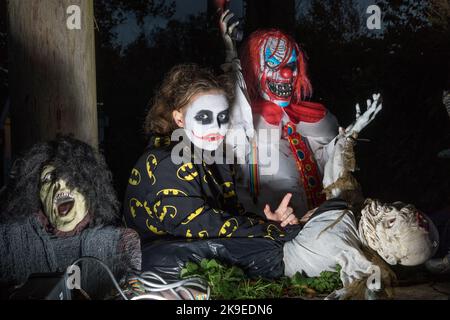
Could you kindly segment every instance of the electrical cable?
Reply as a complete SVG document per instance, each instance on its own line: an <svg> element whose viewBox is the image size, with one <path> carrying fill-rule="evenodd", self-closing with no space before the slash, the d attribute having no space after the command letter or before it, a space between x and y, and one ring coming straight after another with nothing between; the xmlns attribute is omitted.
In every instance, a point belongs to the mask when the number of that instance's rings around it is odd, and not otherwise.
<svg viewBox="0 0 450 320"><path fill-rule="evenodd" d="M144 290L143 291L148 293L142 294L135 296L130 299L126 296L125 292L121 289L119 283L109 267L104 262L97 258L86 256L87 257L82 257L74 261L70 266L74 266L83 261L93 261L98 263L106 270L116 289L124 300L169 300L162 296L150 293L153 292L158 292L169 291L179 300L184 300L179 293L181 291L185 293L191 300L195 300L193 293L188 289L191 287L206 291L206 300L210 300L210 288L203 279L196 277L189 278L177 281L168 284L162 277L155 273L150 271L142 272L132 271L130 276L127 279L129 283L138 282ZM67 298L70 294L67 285L68 273L69 269L68 267L64 275L66 294Z"/></svg>
<svg viewBox="0 0 450 320"><path fill-rule="evenodd" d="M117 289L124 300L128 300L128 299L124 293L115 277L110 269L104 262L97 258L93 257L86 256L80 258L76 260L70 265L72 266L76 265L81 262L84 261L94 261L101 265L107 272L111 279L116 289ZM68 269L67 269L64 275L65 283L64 282L67 291L68 290L67 285L68 273Z"/></svg>
<svg viewBox="0 0 450 320"><path fill-rule="evenodd" d="M146 291L153 292L158 292L165 291L169 290L178 299L183 300L183 298L177 293L181 291L186 293L191 300L195 300L195 297L189 289L189 287L199 289L206 292L206 299L209 299L210 295L210 289L208 285L204 285L204 280L200 278L190 278L168 283L156 273L148 271L140 273L135 272L131 278L130 276L130 281L138 281Z"/></svg>

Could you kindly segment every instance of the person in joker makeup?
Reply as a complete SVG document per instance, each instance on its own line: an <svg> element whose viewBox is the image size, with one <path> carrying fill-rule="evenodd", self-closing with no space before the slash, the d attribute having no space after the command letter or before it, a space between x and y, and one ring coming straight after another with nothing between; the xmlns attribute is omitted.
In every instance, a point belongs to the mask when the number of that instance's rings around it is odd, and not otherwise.
<svg viewBox="0 0 450 320"><path fill-rule="evenodd" d="M194 145L208 151L213 151L217 149L224 139L229 127L229 115L228 106L229 104L225 95L216 93L212 94L210 93L199 96L195 101L194 100L185 113L185 115L176 109L174 116L175 120L180 127L184 126L186 135ZM205 109L205 105L211 108L209 109ZM182 121L184 117L187 121Z"/></svg>
<svg viewBox="0 0 450 320"><path fill-rule="evenodd" d="M324 167L335 145L338 132L338 121L322 104L306 101L313 91L306 71L307 67L304 55L300 47L292 37L278 29L259 30L251 34L242 47L239 60L232 36L239 22L229 23L234 14L227 10L220 15L220 27L226 50L226 64L222 67L227 71L231 71L236 75L237 85L245 98L236 103L231 119L234 128L242 128L246 129L249 146L245 165L241 165L238 175L239 184L237 188L240 199L248 210L256 212L264 211L267 216L286 193L292 193L291 205L298 218L321 204L325 199L322 189L322 178ZM366 103L372 120L381 109L379 93ZM357 121L351 125L356 129L361 129L369 123L362 124ZM358 104L356 108L357 118L361 112ZM262 136L270 131L273 135Z"/></svg>
<svg viewBox="0 0 450 320"><path fill-rule="evenodd" d="M233 100L233 91L226 76L217 77L207 70L193 64L175 66L166 76L158 93L156 94L145 122L145 129L150 138L149 144L131 172L124 203L124 215L127 226L137 230L143 241L159 239L180 238L188 239L225 238L264 238L274 240L287 239L286 226L295 222L292 209L288 205L288 199L281 204L277 213L284 216L281 222L272 223L246 212L238 203L235 188L233 173L230 165L193 161L197 151L214 151L222 145L229 127L229 106ZM181 130L185 139L181 145L189 147L189 158L178 164L173 158L175 148L181 143L170 138L176 130Z"/></svg>

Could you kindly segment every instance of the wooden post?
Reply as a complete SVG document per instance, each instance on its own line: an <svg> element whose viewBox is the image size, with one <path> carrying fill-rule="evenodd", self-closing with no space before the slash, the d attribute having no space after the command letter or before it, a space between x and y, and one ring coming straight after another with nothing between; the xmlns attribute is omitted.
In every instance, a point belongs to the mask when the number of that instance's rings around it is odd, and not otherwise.
<svg viewBox="0 0 450 320"><path fill-rule="evenodd" d="M10 77L12 145L15 154L21 153L37 142L55 138L57 134L72 134L77 138L88 143L97 148L98 140L96 96L96 78L93 0L8 0L10 66L9 71ZM69 29L67 22L69 18L72 22L77 20L77 12L72 11L68 12L68 8L75 5L79 8L81 28Z"/></svg>

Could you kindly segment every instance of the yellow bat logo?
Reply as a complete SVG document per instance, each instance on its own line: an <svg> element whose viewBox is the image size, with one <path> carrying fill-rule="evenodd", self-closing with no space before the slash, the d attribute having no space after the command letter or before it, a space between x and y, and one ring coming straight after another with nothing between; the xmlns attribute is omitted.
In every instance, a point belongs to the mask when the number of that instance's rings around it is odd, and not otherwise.
<svg viewBox="0 0 450 320"><path fill-rule="evenodd" d="M172 195L177 196L179 195L186 196L188 195L184 192L178 189L162 189L164 190L160 190L157 194L157 196L162 195L160 194L167 196Z"/></svg>
<svg viewBox="0 0 450 320"><path fill-rule="evenodd" d="M129 202L130 211L133 218L135 218L137 213L137 209L143 207L143 205L140 201L135 198L131 198Z"/></svg>
<svg viewBox="0 0 450 320"><path fill-rule="evenodd" d="M199 238L208 238L209 236L207 231L205 229L204 231L200 231L198 234Z"/></svg>
<svg viewBox="0 0 450 320"><path fill-rule="evenodd" d="M148 204L146 200L143 205L143 206L147 213L151 218L153 218L153 214L150 207L149 208Z"/></svg>
<svg viewBox="0 0 450 320"><path fill-rule="evenodd" d="M162 222L168 213L171 218L175 218L175 217L177 214L177 208L171 205L166 205L161 208L161 201L159 201L155 203L153 207L153 211L158 219Z"/></svg>
<svg viewBox="0 0 450 320"><path fill-rule="evenodd" d="M232 234L237 230L239 225L237 220L235 218L231 218L224 223L219 232L219 237L223 237L223 236L227 237L231 237Z"/></svg>
<svg viewBox="0 0 450 320"><path fill-rule="evenodd" d="M147 228L153 233L157 235L163 235L168 234L165 231L161 230L159 230L154 226L149 223L148 218L146 221Z"/></svg>
<svg viewBox="0 0 450 320"><path fill-rule="evenodd" d="M236 196L235 189L234 191L234 186L233 182L226 182L221 185L222 186L223 194L225 199L231 198Z"/></svg>
<svg viewBox="0 0 450 320"><path fill-rule="evenodd" d="M269 224L267 228L267 235L263 236L266 238L269 238L273 240L275 239L273 238L277 236L280 237L284 237L284 233L276 226L272 224Z"/></svg>
<svg viewBox="0 0 450 320"><path fill-rule="evenodd" d="M139 171L135 168L133 168L133 169L130 176L129 180L129 184L135 186L139 185L141 181L141 176Z"/></svg>
<svg viewBox="0 0 450 320"><path fill-rule="evenodd" d="M158 148L162 146L166 146L170 145L171 141L170 137L166 136L162 137L156 137L154 141L154 145L157 149Z"/></svg>
<svg viewBox="0 0 450 320"><path fill-rule="evenodd" d="M204 206L203 206L199 208L194 212L192 213L181 223L184 225L188 224L189 223L198 216L204 211Z"/></svg>
<svg viewBox="0 0 450 320"><path fill-rule="evenodd" d="M156 181L156 177L154 176L153 172L158 164L156 157L152 154L151 154L147 157L146 162L146 167L148 175L152 185L154 185Z"/></svg>
<svg viewBox="0 0 450 320"><path fill-rule="evenodd" d="M175 218L175 217L177 214L177 208L173 206L169 205L163 207L162 212L159 217L160 221L162 222L168 213L171 218Z"/></svg>
<svg viewBox="0 0 450 320"><path fill-rule="evenodd" d="M138 209L140 208L144 208L148 215L153 218L153 215L150 208L148 206L147 201L146 201L143 203L137 199L136 198L132 198L131 200L130 198L129 204L132 217L135 218L137 214Z"/></svg>
<svg viewBox="0 0 450 320"><path fill-rule="evenodd" d="M193 237L190 229L188 229L186 233L186 238L192 238Z"/></svg>
<svg viewBox="0 0 450 320"><path fill-rule="evenodd" d="M193 164L194 163L189 163L182 165L177 171L177 177L181 180L187 181L191 181L195 179L198 175L198 173L195 168Z"/></svg>

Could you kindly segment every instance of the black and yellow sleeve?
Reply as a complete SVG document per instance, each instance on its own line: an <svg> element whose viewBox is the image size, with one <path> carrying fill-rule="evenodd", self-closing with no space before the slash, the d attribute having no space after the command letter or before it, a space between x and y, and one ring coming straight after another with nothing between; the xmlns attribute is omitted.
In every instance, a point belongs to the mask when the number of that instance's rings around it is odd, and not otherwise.
<svg viewBox="0 0 450 320"><path fill-rule="evenodd" d="M207 187L202 178L202 174L199 165L191 163L175 165L169 157L159 162L152 174L155 181L153 188L155 193L149 196L154 198L150 205L155 224L159 225L161 230L174 236L189 238L248 237L264 237L276 239L284 236L280 227L274 224L267 223L266 221L229 212L226 208L212 207L208 201L205 191Z"/></svg>

